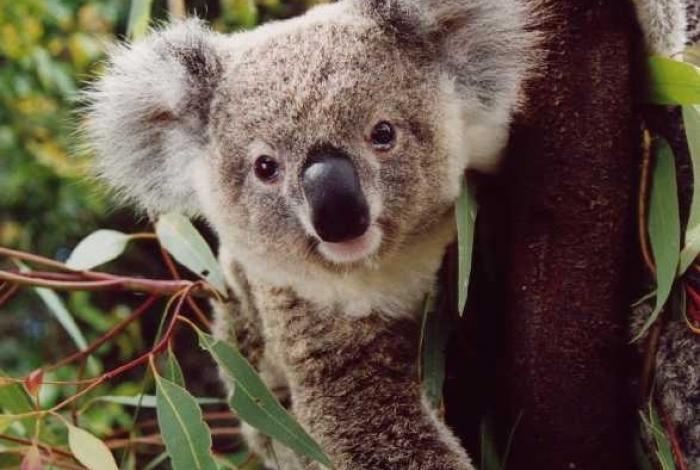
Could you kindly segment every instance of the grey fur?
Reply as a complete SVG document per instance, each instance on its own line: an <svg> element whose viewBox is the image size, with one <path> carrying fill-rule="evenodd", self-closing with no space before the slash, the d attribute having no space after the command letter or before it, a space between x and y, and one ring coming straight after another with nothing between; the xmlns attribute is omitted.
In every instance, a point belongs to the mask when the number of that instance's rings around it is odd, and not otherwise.
<svg viewBox="0 0 700 470"><path fill-rule="evenodd" d="M688 470L700 470L700 336L692 332L683 320L673 320L665 324L661 333L655 360L653 397L672 424L679 442ZM632 338L637 336L654 308L648 302L635 307L632 317L631 330ZM650 449L654 445L652 436L645 436ZM644 345L645 337L639 342Z"/></svg>
<svg viewBox="0 0 700 470"><path fill-rule="evenodd" d="M536 38L526 27L533 15L517 0L346 0L314 9L300 18L265 25L252 31L226 36L211 33L198 20L179 23L155 32L144 41L114 51L105 76L89 91L88 136L97 151L97 172L124 197L154 215L172 210L203 215L220 236L220 259L236 299L216 307L217 336L236 343L312 435L319 440L339 469L472 469L469 459L452 434L423 402L417 372L418 320L424 295L431 289L446 246L456 236L452 212L465 168L489 169L497 166L522 83L533 67ZM327 253L313 231L298 177L311 147L334 144L351 156L369 204L375 247L353 262L342 262ZM390 152L376 153L367 142L368 131L380 120L393 121L398 133L397 146ZM255 157L268 154L281 162L281 177L276 184L263 184L250 173ZM247 427L244 431L252 445L264 455L271 443ZM285 468L312 468L314 464L285 455L281 462Z"/></svg>
<svg viewBox="0 0 700 470"><path fill-rule="evenodd" d="M668 56L672 56L682 53L687 40L687 20L686 13L687 3L693 6L697 0L633 0L640 25L645 38L647 48L650 53Z"/></svg>
<svg viewBox="0 0 700 470"><path fill-rule="evenodd" d="M678 436L688 470L700 470L700 335L694 334L681 320L669 324L662 335L657 356L657 364L655 373L656 391L664 410L673 424Z"/></svg>

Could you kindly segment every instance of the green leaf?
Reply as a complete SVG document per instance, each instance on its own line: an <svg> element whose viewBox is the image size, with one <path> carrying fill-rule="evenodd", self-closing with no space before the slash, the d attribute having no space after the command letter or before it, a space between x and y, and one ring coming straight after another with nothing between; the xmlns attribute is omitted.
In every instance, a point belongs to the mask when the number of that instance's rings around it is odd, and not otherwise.
<svg viewBox="0 0 700 470"><path fill-rule="evenodd" d="M700 70L692 64L658 56L654 56L649 59L648 66L648 76L649 82L648 101L655 104L666 105L685 105L700 104Z"/></svg>
<svg viewBox="0 0 700 470"><path fill-rule="evenodd" d="M165 370L164 377L176 384L184 388L186 387L186 383L184 377L184 375L175 355L172 350L172 347L168 347L168 350L166 358Z"/></svg>
<svg viewBox="0 0 700 470"><path fill-rule="evenodd" d="M220 292L225 294L227 290L222 271L214 255L204 239L186 217L175 213L171 213L160 217L156 225L156 232L162 246L180 263L199 276L205 279Z"/></svg>
<svg viewBox="0 0 700 470"><path fill-rule="evenodd" d="M157 412L159 427L174 469L179 470L218 470L211 449L212 443L211 432L204 420L201 411L194 398L183 387L155 374L157 399Z"/></svg>
<svg viewBox="0 0 700 470"><path fill-rule="evenodd" d="M0 410L8 414L0 415L0 428L7 426L16 420L12 415L18 415L34 411L33 401L22 385L15 383L1 386L0 387ZM27 436L32 436L36 427L37 418L33 417L29 418L24 418L19 421L25 426Z"/></svg>
<svg viewBox="0 0 700 470"><path fill-rule="evenodd" d="M700 252L700 106L684 106L682 110L683 114L685 130L689 148L693 172L693 194L687 228L685 236L685 246L680 254L679 276L683 274L693 262Z"/></svg>
<svg viewBox="0 0 700 470"><path fill-rule="evenodd" d="M661 466L662 470L675 470L676 468L671 445L668 438L665 433L657 412L652 403L649 403L648 411L649 413L648 417L641 414L642 420L646 427L649 434L654 440L656 447L656 456Z"/></svg>
<svg viewBox="0 0 700 470"><path fill-rule="evenodd" d="M76 427L66 422L68 429L68 440L71 451L79 462L90 470L118 470L115 459L107 446L100 440L85 430Z"/></svg>
<svg viewBox="0 0 700 470"><path fill-rule="evenodd" d="M131 0L131 4L127 28L127 34L132 39L140 39L147 31L151 16L152 0Z"/></svg>
<svg viewBox="0 0 700 470"><path fill-rule="evenodd" d="M299 454L304 455L330 468L332 464L319 445L313 440L299 423L282 407L248 362L239 352L229 345L197 330L200 346L209 352L223 371L234 381L234 392L229 402L230 406L242 420L285 445Z"/></svg>
<svg viewBox="0 0 700 470"><path fill-rule="evenodd" d="M679 261L680 243L680 220L674 155L668 143L662 139L658 139L656 146L656 159L651 190L648 229L656 266L657 288L656 304L654 309L635 340L639 340L656 320L661 310L668 299L675 279Z"/></svg>
<svg viewBox="0 0 700 470"><path fill-rule="evenodd" d="M493 419L489 416L483 416L481 424L480 431L481 467L478 467L482 470L503 470L503 466L497 448L493 423Z"/></svg>
<svg viewBox="0 0 700 470"><path fill-rule="evenodd" d="M478 209L475 199L464 181L462 191L457 201L455 210L458 235L458 303L459 316L462 315L466 306L469 285L472 265L473 247L476 220Z"/></svg>
<svg viewBox="0 0 700 470"><path fill-rule="evenodd" d="M120 256L126 248L131 238L129 235L113 230L99 230L89 235L80 242L73 251L66 262L66 266L72 270L81 271L89 270L113 260Z"/></svg>
<svg viewBox="0 0 700 470"><path fill-rule="evenodd" d="M443 390L445 375L445 361L447 344L450 330L450 318L445 315L442 309L435 309L435 296L431 294L426 298L421 339L422 378L424 391L428 400L434 408L438 409L443 399Z"/></svg>

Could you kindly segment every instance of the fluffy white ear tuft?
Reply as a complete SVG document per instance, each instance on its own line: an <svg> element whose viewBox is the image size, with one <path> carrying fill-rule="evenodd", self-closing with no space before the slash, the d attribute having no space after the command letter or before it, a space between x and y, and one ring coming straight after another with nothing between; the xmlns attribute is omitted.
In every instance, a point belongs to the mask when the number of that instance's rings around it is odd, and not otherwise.
<svg viewBox="0 0 700 470"><path fill-rule="evenodd" d="M108 182L122 198L134 203L152 214L174 210L195 215L199 210L191 180L193 167L204 155L208 141L206 129L213 95L222 72L222 66L214 47L216 34L206 29L199 20L187 20L154 32L145 40L116 48L111 55L106 74L85 93L88 105L86 132L89 143L96 152L96 169L99 177Z"/></svg>
<svg viewBox="0 0 700 470"><path fill-rule="evenodd" d="M522 0L355 0L362 11L387 26L388 30L396 33L399 40L406 43L415 42L418 47L437 60L447 77L454 82L456 94L463 103L466 132L473 150L468 162L469 167L484 170L493 170L497 165L502 148L506 143L511 116L518 104L522 85L537 62L536 48L539 38L531 27L537 19L537 14L528 10Z"/></svg>
<svg viewBox="0 0 700 470"><path fill-rule="evenodd" d="M686 15L686 2L682 0L634 0L638 21L644 35L647 48L649 53L670 56L683 52L686 41L687 20Z"/></svg>

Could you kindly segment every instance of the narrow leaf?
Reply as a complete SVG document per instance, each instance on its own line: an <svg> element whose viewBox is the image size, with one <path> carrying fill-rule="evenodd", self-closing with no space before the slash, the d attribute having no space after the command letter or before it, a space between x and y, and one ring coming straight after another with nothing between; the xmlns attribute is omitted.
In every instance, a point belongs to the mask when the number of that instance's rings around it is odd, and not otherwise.
<svg viewBox="0 0 700 470"><path fill-rule="evenodd" d="M184 388L186 387L186 384L182 370L173 351L172 352L172 347L169 347L167 352L164 377L176 384Z"/></svg>
<svg viewBox="0 0 700 470"><path fill-rule="evenodd" d="M125 250L131 237L129 235L113 230L99 230L89 235L80 242L73 251L66 262L66 266L70 269L78 271L82 271L89 270L113 260L119 257Z"/></svg>
<svg viewBox="0 0 700 470"><path fill-rule="evenodd" d="M668 143L661 138L657 142L656 160L651 191L648 227L651 245L656 266L657 286L656 306L635 340L639 340L655 321L668 298L674 282L679 261L680 243L680 220L674 155Z"/></svg>
<svg viewBox="0 0 700 470"><path fill-rule="evenodd" d="M174 469L179 470L217 470L218 468L214 460L211 448L212 444L211 431L204 421L202 413L195 400L184 388L162 377L155 375L156 382L157 412L159 427Z"/></svg>
<svg viewBox="0 0 700 470"><path fill-rule="evenodd" d="M226 285L218 262L204 239L187 218L179 214L172 213L161 216L156 225L156 231L161 244L180 263L199 276L205 279L222 293L226 293Z"/></svg>
<svg viewBox="0 0 700 470"><path fill-rule="evenodd" d="M429 402L436 410L441 405L443 398L443 390L445 375L445 361L447 344L450 328L450 318L444 314L444 309L436 309L434 294L430 294L426 299L421 340L422 379L424 391Z"/></svg>
<svg viewBox="0 0 700 470"><path fill-rule="evenodd" d="M90 470L118 470L115 459L107 446L100 440L85 430L76 427L66 422L68 429L68 440L71 451L79 462Z"/></svg>
<svg viewBox="0 0 700 470"><path fill-rule="evenodd" d="M463 185L462 191L456 203L456 219L458 234L458 302L459 315L462 315L466 306L469 285L472 265L473 246L477 213L478 208L475 200L465 182Z"/></svg>
<svg viewBox="0 0 700 470"><path fill-rule="evenodd" d="M493 419L489 416L485 416L482 420L480 428L481 470L503 470L503 466L496 445Z"/></svg>
<svg viewBox="0 0 700 470"><path fill-rule="evenodd" d="M688 223L685 238L685 246L681 254L679 269L679 275L683 274L693 262L700 252L700 106L684 106L683 110L684 126L691 158L693 173L693 193Z"/></svg>
<svg viewBox="0 0 700 470"><path fill-rule="evenodd" d="M18 418L12 415L18 415L32 412L34 409L33 403L25 388L18 384L12 384L0 387L0 411L9 414L0 414L0 430L7 427ZM30 436L33 435L36 425L36 417L24 418L20 420L26 430L26 435Z"/></svg>
<svg viewBox="0 0 700 470"><path fill-rule="evenodd" d="M243 421L282 443L299 454L304 455L330 468L332 464L319 445L313 440L299 423L283 408L256 373L252 367L239 352L229 345L197 330L201 347L209 352L223 371L234 381L234 392L229 403L231 407Z"/></svg>
<svg viewBox="0 0 700 470"><path fill-rule="evenodd" d="M658 56L654 56L649 59L647 76L649 81L648 101L654 104L667 105L685 105L700 104L700 69L692 64Z"/></svg>
<svg viewBox="0 0 700 470"><path fill-rule="evenodd" d="M127 28L127 34L132 39L139 39L147 32L151 16L152 0L131 0L131 4Z"/></svg>

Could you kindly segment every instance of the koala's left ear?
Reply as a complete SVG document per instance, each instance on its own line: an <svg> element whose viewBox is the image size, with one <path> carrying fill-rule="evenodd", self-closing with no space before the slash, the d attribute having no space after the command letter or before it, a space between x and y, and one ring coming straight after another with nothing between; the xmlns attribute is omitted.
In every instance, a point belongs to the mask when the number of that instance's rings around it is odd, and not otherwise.
<svg viewBox="0 0 700 470"><path fill-rule="evenodd" d="M468 121L467 137L476 146L469 162L470 166L485 170L494 164L494 154L498 153L498 145L506 140L510 117L518 102L522 83L533 67L535 60L534 50L538 39L529 26L533 24L535 15L527 9L521 0L355 0L358 7L381 23L403 43L438 61L447 76L454 84L457 97L463 100Z"/></svg>
<svg viewBox="0 0 700 470"><path fill-rule="evenodd" d="M206 130L212 98L222 73L222 66L216 50L218 36L204 27L199 20L189 20L174 24L153 33L144 40L117 49L111 56L105 75L87 91L88 111L86 129L89 142L96 152L96 168L99 176L105 180L125 199L154 214L173 210L195 215L199 210L191 179L194 165L203 157L208 139Z"/></svg>

